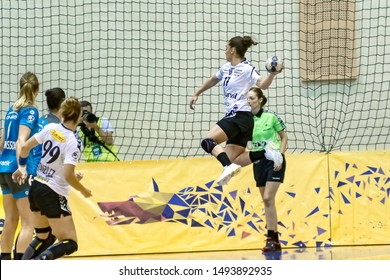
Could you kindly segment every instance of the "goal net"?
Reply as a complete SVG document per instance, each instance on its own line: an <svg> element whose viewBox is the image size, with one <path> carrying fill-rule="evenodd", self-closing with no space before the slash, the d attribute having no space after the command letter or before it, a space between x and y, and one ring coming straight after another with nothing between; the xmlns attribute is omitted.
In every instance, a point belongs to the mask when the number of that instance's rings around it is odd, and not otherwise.
<svg viewBox="0 0 390 280"><path fill-rule="evenodd" d="M67 95L91 102L96 116L107 117L115 129L115 142L121 160L174 158L181 157L202 157L207 155L200 147L200 140L223 115L223 99L220 87L216 86L201 95L193 112L188 105L192 94L205 79L214 74L225 61L224 49L227 40L236 35L250 35L261 44L248 49L247 58L265 76L264 62L269 56L276 55L284 60L286 68L265 93L268 97L268 108L276 112L285 121L289 138L288 153L303 153L357 150L381 150L390 148L390 1L331 0L265 1L208 1L158 0L144 1L66 0L9 1L2 0L0 4L1 92L1 129L6 111L18 95L18 81L25 71L34 71L40 80L42 92L52 87L62 87ZM42 114L47 111L43 92L38 96L38 104Z"/></svg>

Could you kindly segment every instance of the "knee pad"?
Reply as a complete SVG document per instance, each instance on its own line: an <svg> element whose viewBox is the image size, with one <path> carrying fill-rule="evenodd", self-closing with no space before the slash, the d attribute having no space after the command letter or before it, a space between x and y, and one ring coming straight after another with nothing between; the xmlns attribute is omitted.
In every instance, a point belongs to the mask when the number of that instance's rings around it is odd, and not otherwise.
<svg viewBox="0 0 390 280"><path fill-rule="evenodd" d="M52 231L50 226L43 228L35 228L35 232L38 233L51 233L51 231Z"/></svg>
<svg viewBox="0 0 390 280"><path fill-rule="evenodd" d="M70 240L64 240L51 246L35 258L35 259L42 260L52 260L57 259L64 256L65 255L69 255L77 251L78 250L78 246L76 242L72 240L68 239Z"/></svg>
<svg viewBox="0 0 390 280"><path fill-rule="evenodd" d="M38 249L42 246L44 240L39 238L35 236L31 243L29 245L26 249L23 255L22 260L28 260L33 259L33 257L36 253Z"/></svg>
<svg viewBox="0 0 390 280"><path fill-rule="evenodd" d="M214 149L217 144L214 140L215 139L209 138L203 138L201 142L201 146L207 153L211 153L213 149Z"/></svg>
<svg viewBox="0 0 390 280"><path fill-rule="evenodd" d="M51 228L49 227L45 227L47 228L36 228L35 231L37 233L49 233L48 237L46 239L42 239L36 236L34 238L27 248L24 254L23 255L22 260L28 260L33 259L52 245L56 241L56 237L51 233Z"/></svg>
<svg viewBox="0 0 390 280"><path fill-rule="evenodd" d="M78 250L78 246L77 242L74 241L70 239L69 240L65 240L61 242L65 245L66 250L65 253L67 255L69 255L77 251Z"/></svg>
<svg viewBox="0 0 390 280"><path fill-rule="evenodd" d="M33 254L32 258L34 258L39 255L39 254L43 252L48 248L55 243L56 239L56 238L51 232L48 237L42 241L42 244L36 249L34 254Z"/></svg>

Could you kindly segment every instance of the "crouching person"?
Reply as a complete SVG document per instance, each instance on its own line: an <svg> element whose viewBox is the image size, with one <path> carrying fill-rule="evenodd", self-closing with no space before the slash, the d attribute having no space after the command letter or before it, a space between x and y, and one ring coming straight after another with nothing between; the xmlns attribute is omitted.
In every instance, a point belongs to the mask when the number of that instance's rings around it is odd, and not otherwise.
<svg viewBox="0 0 390 280"><path fill-rule="evenodd" d="M78 249L76 229L68 203L69 194L72 187L78 191L87 199L93 194L79 182L83 174L76 174L75 169L81 153L81 144L75 135L76 127L80 123L82 112L80 103L75 97L69 97L61 104L61 109L62 122L49 124L29 139L21 148L19 156L19 169L13 173L13 180L21 184L27 179L26 168L27 156L31 149L42 143L42 157L37 170L37 176L32 180L29 196L30 207L33 213L33 222L35 229L35 237L23 255L23 259L53 260L74 253Z"/></svg>

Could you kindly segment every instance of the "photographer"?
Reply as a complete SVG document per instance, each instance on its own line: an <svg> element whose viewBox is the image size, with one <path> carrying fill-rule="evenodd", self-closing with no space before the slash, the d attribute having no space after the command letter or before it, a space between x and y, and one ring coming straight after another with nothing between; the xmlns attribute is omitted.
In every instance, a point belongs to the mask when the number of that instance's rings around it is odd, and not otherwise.
<svg viewBox="0 0 390 280"><path fill-rule="evenodd" d="M92 107L91 103L87 101L81 101L81 105L83 110L83 122L79 125L78 134L82 142L84 148L83 153L86 162L99 162L119 161L119 158L117 156L117 148L113 144L113 136L114 130L112 126L109 122L107 118L98 117L93 114Z"/></svg>

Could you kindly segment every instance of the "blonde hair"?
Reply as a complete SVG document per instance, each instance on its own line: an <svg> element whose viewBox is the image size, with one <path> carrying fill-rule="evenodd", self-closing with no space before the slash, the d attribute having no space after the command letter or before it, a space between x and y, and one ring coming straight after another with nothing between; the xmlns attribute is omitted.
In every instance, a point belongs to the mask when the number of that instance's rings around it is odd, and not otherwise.
<svg viewBox="0 0 390 280"><path fill-rule="evenodd" d="M61 109L60 109L62 117L63 117L63 122L70 121L74 123L78 123L81 113L81 105L79 101L76 97L69 97L65 99L61 105Z"/></svg>
<svg viewBox="0 0 390 280"><path fill-rule="evenodd" d="M13 109L16 113L21 108L31 106L37 107L36 106L35 104L36 94L39 90L39 82L37 77L34 73L30 72L26 72L21 78L20 81L20 93L19 97L16 101L13 106Z"/></svg>

